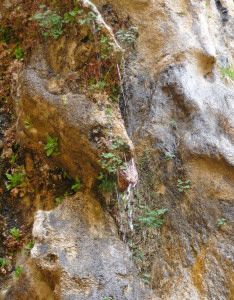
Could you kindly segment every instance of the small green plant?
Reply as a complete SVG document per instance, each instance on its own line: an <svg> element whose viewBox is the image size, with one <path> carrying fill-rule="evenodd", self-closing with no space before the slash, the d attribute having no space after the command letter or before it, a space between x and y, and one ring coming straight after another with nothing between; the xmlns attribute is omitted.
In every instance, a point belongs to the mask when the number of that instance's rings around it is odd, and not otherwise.
<svg viewBox="0 0 234 300"><path fill-rule="evenodd" d="M47 150L46 154L48 157L52 154L54 156L56 156L62 153L59 152L58 145L58 139L57 137L55 138L50 137L52 136L47 135L47 143L44 148L46 150Z"/></svg>
<svg viewBox="0 0 234 300"><path fill-rule="evenodd" d="M177 122L173 120L173 121L170 122L170 126L173 128L176 128L177 126Z"/></svg>
<svg viewBox="0 0 234 300"><path fill-rule="evenodd" d="M149 282L149 280L151 276L148 274L142 274L141 280L145 283L148 284Z"/></svg>
<svg viewBox="0 0 234 300"><path fill-rule="evenodd" d="M63 23L65 22L63 18L62 17L58 15L56 11L52 11L49 9L45 10L46 6L47 5L40 5L39 7L42 11L39 13L35 14L33 18L36 20L41 28L42 33L45 38L49 35L56 39L61 35L63 34Z"/></svg>
<svg viewBox="0 0 234 300"><path fill-rule="evenodd" d="M191 188L190 183L190 181L188 180L184 181L180 180L176 181L178 182L177 184L178 190L180 193L184 192L185 189L189 189Z"/></svg>
<svg viewBox="0 0 234 300"><path fill-rule="evenodd" d="M58 207L58 204L62 203L62 202L64 199L68 194L68 192L65 192L63 196L61 197L55 198L56 207L57 205ZM71 176L70 179L72 179Z"/></svg>
<svg viewBox="0 0 234 300"><path fill-rule="evenodd" d="M17 278L20 276L20 275L23 269L24 268L20 266L16 266L16 269L14 274L16 279Z"/></svg>
<svg viewBox="0 0 234 300"><path fill-rule="evenodd" d="M165 160L168 161L176 157L174 156L176 155L171 154L170 152L166 152L165 155Z"/></svg>
<svg viewBox="0 0 234 300"><path fill-rule="evenodd" d="M12 164L15 164L16 160L18 155L16 154L12 154L12 159L11 157Z"/></svg>
<svg viewBox="0 0 234 300"><path fill-rule="evenodd" d="M136 38L138 31L138 27L134 26L131 26L127 31L123 30L118 30L120 31L116 32L116 35L119 41L124 44L131 45L135 43Z"/></svg>
<svg viewBox="0 0 234 300"><path fill-rule="evenodd" d="M101 58L106 60L107 59L109 58L112 51L112 48L115 44L114 43L109 41L107 37L106 38L105 36L100 38L101 48Z"/></svg>
<svg viewBox="0 0 234 300"><path fill-rule="evenodd" d="M222 218L223 219L219 219L218 222L217 226L220 228L222 226L226 226L227 224L226 223L226 219Z"/></svg>
<svg viewBox="0 0 234 300"><path fill-rule="evenodd" d="M124 150L129 150L130 148L130 146L123 140L125 139L121 137L120 139L116 138L113 138L111 141L112 145L111 146L111 150L121 149Z"/></svg>
<svg viewBox="0 0 234 300"><path fill-rule="evenodd" d="M15 227L9 230L10 231L10 235L11 234L14 236L14 240L17 240L20 236L22 234L19 233L19 229L18 229Z"/></svg>
<svg viewBox="0 0 234 300"><path fill-rule="evenodd" d="M185 15L185 10L183 8L180 13L181 15Z"/></svg>
<svg viewBox="0 0 234 300"><path fill-rule="evenodd" d="M112 115L112 109L111 108L107 108L107 113L108 115Z"/></svg>
<svg viewBox="0 0 234 300"><path fill-rule="evenodd" d="M14 52L15 58L18 60L22 59L24 57L25 53L23 49L19 44L15 49Z"/></svg>
<svg viewBox="0 0 234 300"><path fill-rule="evenodd" d="M88 14L83 16L79 18L77 22L81 25L88 24L89 24L96 21L97 16L94 12L90 11L89 13L88 11Z"/></svg>
<svg viewBox="0 0 234 300"><path fill-rule="evenodd" d="M0 258L0 268L5 268L8 264L8 263L5 258Z"/></svg>
<svg viewBox="0 0 234 300"><path fill-rule="evenodd" d="M231 79L234 80L234 70L233 66L228 66L230 67L223 68L225 67L221 68L221 72L223 76L227 76Z"/></svg>
<svg viewBox="0 0 234 300"><path fill-rule="evenodd" d="M90 86L92 86L88 89L94 91L95 93L102 92L105 87L110 85L104 82L99 81L95 84L92 84L91 82Z"/></svg>
<svg viewBox="0 0 234 300"><path fill-rule="evenodd" d="M27 114L27 119L28 120L24 121L25 127L27 129L29 129L34 127L31 120L30 115Z"/></svg>
<svg viewBox="0 0 234 300"><path fill-rule="evenodd" d="M18 172L16 171L13 175L11 174L5 174L8 180L7 183L6 188L7 186L7 190L10 190L14 188L19 186L20 185L24 182L26 173L19 173L20 168L19 170L18 168Z"/></svg>
<svg viewBox="0 0 234 300"><path fill-rule="evenodd" d="M165 220L160 217L168 211L168 209L160 209L156 211L151 210L148 206L141 206L139 207L143 209L143 213L142 216L138 216L138 220L143 226L143 228L147 227L150 228L159 229L165 221ZM137 223L136 225L138 225Z"/></svg>
<svg viewBox="0 0 234 300"><path fill-rule="evenodd" d="M99 186L100 190L101 189L105 192L112 192L114 189L116 185L114 180L111 176L107 174L103 174L101 171L98 178L101 182L101 184Z"/></svg>
<svg viewBox="0 0 234 300"><path fill-rule="evenodd" d="M111 297L105 297L101 300L115 300L115 298Z"/></svg>
<svg viewBox="0 0 234 300"><path fill-rule="evenodd" d="M30 241L25 247L25 249L26 251L30 251L34 246L34 242Z"/></svg>
<svg viewBox="0 0 234 300"><path fill-rule="evenodd" d="M137 262L137 261L141 260L139 261L143 261L145 258L144 254L142 253L137 249L135 249L132 253L133 261Z"/></svg>
<svg viewBox="0 0 234 300"><path fill-rule="evenodd" d="M102 159L98 161L102 163L102 168L105 169L110 173L115 173L118 169L119 167L122 170L126 169L126 163L123 163L121 159L114 154L112 153L101 153Z"/></svg>
<svg viewBox="0 0 234 300"><path fill-rule="evenodd" d="M71 189L75 192L77 192L82 186L82 185L79 179L78 180L78 176L77 178L76 176L75 183L76 184L72 185Z"/></svg>
<svg viewBox="0 0 234 300"><path fill-rule="evenodd" d="M74 10L72 11L68 12L70 13L65 13L64 16L64 22L66 23L70 23L72 25L74 24L76 20L76 16L81 15L83 11L84 10Z"/></svg>

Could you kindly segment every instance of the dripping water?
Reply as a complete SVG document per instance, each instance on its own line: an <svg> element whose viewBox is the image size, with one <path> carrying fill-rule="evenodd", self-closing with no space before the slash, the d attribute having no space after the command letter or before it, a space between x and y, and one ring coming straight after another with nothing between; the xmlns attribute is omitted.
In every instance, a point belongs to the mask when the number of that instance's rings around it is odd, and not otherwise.
<svg viewBox="0 0 234 300"><path fill-rule="evenodd" d="M121 91L123 99L123 107L125 110L126 106L126 99L123 86L121 75L120 70L118 63L117 64L117 69L119 78Z"/></svg>

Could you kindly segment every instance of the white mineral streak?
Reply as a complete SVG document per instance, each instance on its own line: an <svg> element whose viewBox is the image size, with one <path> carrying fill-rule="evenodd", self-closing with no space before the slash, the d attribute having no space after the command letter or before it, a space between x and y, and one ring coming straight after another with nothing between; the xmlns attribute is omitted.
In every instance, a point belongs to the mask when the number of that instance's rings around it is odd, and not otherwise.
<svg viewBox="0 0 234 300"><path fill-rule="evenodd" d="M82 0L80 1L84 7L88 7L91 8L94 13L96 13L97 17L97 21L99 25L103 26L108 32L111 37L115 43L115 45L120 51L124 51L117 41L111 28L105 21L97 8L91 1L87 0Z"/></svg>

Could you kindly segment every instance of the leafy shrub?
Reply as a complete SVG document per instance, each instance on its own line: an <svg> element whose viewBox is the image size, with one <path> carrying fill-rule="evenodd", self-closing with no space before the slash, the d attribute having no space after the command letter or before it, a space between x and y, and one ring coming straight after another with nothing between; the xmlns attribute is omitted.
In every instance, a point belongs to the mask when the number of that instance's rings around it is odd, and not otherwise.
<svg viewBox="0 0 234 300"><path fill-rule="evenodd" d="M41 30L43 34L44 37L47 37L49 35L56 39L62 34L63 34L63 23L65 22L62 17L58 15L55 11L50 11L52 10L48 9L46 11L38 13L34 15L34 19L38 21L39 26L41 26ZM46 5L40 5L40 9L42 9L42 10L46 8Z"/></svg>
<svg viewBox="0 0 234 300"><path fill-rule="evenodd" d="M102 158L103 159L99 160L102 164L102 168L107 170L110 173L115 173L119 167L121 169L126 169L126 163L123 163L121 159L114 154L112 153L103 153L101 154Z"/></svg>
<svg viewBox="0 0 234 300"><path fill-rule="evenodd" d="M20 184L24 182L25 177L26 173L20 173L16 172L12 175L13 174L5 174L8 180L7 183L6 188L7 186L7 190L10 190L14 188L19 186Z"/></svg>
<svg viewBox="0 0 234 300"><path fill-rule="evenodd" d="M131 26L127 31L123 30L119 30L116 34L117 37L121 43L131 45L135 42L138 31L138 27L134 26Z"/></svg>
<svg viewBox="0 0 234 300"><path fill-rule="evenodd" d="M143 209L143 213L142 216L138 216L138 221L143 225L143 229L145 227L155 228L153 229L160 228L165 221L164 219L160 219L162 218L160 217L168 211L168 209L160 209L157 211L149 210L151 209L147 206L139 206Z"/></svg>
<svg viewBox="0 0 234 300"><path fill-rule="evenodd" d="M15 226L14 228L10 229L10 233L14 236L14 240L16 240L20 237L19 228L18 230Z"/></svg>
<svg viewBox="0 0 234 300"><path fill-rule="evenodd" d="M76 184L72 185L71 189L75 192L77 192L82 186L82 185L79 179L78 180L78 176L77 178L76 176L75 183Z"/></svg>
<svg viewBox="0 0 234 300"><path fill-rule="evenodd" d="M110 85L104 82L99 81L95 84L92 84L91 82L90 86L92 86L88 89L94 91L95 93L102 92L105 87Z"/></svg>
<svg viewBox="0 0 234 300"><path fill-rule="evenodd" d="M176 155L171 154L170 152L166 152L165 155L165 160L168 161L176 157L174 156Z"/></svg>
<svg viewBox="0 0 234 300"><path fill-rule="evenodd" d="M226 226L227 225L225 221L227 220L223 218L221 219L219 219L218 222L217 226L219 227L224 226Z"/></svg>
<svg viewBox="0 0 234 300"><path fill-rule="evenodd" d="M0 258L0 264L1 268L5 268L8 264L8 263L5 258Z"/></svg>
<svg viewBox="0 0 234 300"><path fill-rule="evenodd" d="M56 156L62 153L59 152L58 145L58 139L57 137L55 138L50 137L52 136L47 135L47 143L44 148L46 151L47 149L46 155L49 156L52 154L54 156Z"/></svg>
<svg viewBox="0 0 234 300"><path fill-rule="evenodd" d="M15 48L14 53L15 57L18 61L19 60L23 58L25 54L23 49L22 49L20 45L19 45Z"/></svg>
<svg viewBox="0 0 234 300"><path fill-rule="evenodd" d="M141 280L145 283L148 284L149 282L149 280L151 276L148 274L142 274Z"/></svg>
<svg viewBox="0 0 234 300"><path fill-rule="evenodd" d="M182 193L182 191L183 193L185 189L189 189L192 187L188 184L190 184L190 181L188 180L185 181L179 180L177 182L178 191Z"/></svg>
<svg viewBox="0 0 234 300"><path fill-rule="evenodd" d="M34 246L34 242L30 241L25 247L25 249L26 251L30 251Z"/></svg>
<svg viewBox="0 0 234 300"><path fill-rule="evenodd" d="M15 274L14 274L17 279L20 275L23 269L23 267L19 266L17 266L15 272Z"/></svg>
<svg viewBox="0 0 234 300"><path fill-rule="evenodd" d="M101 171L98 178L101 182L101 185L100 183L99 188L103 190L105 192L112 192L114 189L116 185L115 182L112 177L107 174L103 174Z"/></svg>
<svg viewBox="0 0 234 300"><path fill-rule="evenodd" d="M27 129L33 128L34 127L31 120L30 115L27 115L27 119L28 120L24 121L25 127Z"/></svg>

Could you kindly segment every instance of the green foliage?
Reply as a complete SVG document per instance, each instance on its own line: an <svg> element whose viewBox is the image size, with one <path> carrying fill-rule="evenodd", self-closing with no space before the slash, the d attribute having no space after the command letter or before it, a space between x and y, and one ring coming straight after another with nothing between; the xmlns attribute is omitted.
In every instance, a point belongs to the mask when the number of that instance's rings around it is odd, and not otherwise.
<svg viewBox="0 0 234 300"><path fill-rule="evenodd" d="M173 121L170 122L170 126L173 128L176 128L177 126L177 122L173 120Z"/></svg>
<svg viewBox="0 0 234 300"><path fill-rule="evenodd" d="M221 68L221 72L223 76L227 76L231 79L234 80L234 70L233 66L228 66L230 67L223 68L225 67Z"/></svg>
<svg viewBox="0 0 234 300"><path fill-rule="evenodd" d="M5 174L8 180L7 183L6 188L7 186L7 190L10 190L14 188L19 186L20 184L24 182L25 177L26 173L20 173L16 171L13 175L11 174ZM19 168L18 171L20 170Z"/></svg>
<svg viewBox="0 0 234 300"><path fill-rule="evenodd" d="M110 173L115 173L118 169L119 167L122 170L126 169L126 163L123 163L122 160L113 153L101 153L102 159L98 161L102 163L102 168L107 170Z"/></svg>
<svg viewBox="0 0 234 300"><path fill-rule="evenodd" d="M97 16L94 12L90 11L87 15L83 15L82 17L78 18L78 21L77 21L80 25L89 24L96 21Z"/></svg>
<svg viewBox="0 0 234 300"><path fill-rule="evenodd" d="M100 38L101 50L101 58L106 60L107 59L109 58L112 51L112 48L115 44L114 43L109 41L107 36L106 38L105 36Z"/></svg>
<svg viewBox="0 0 234 300"><path fill-rule="evenodd" d="M99 81L95 84L92 84L91 82L90 86L89 90L90 90L96 93L101 92L103 91L106 86L108 86L110 85L104 82Z"/></svg>
<svg viewBox="0 0 234 300"><path fill-rule="evenodd" d="M151 276L148 274L142 274L141 280L145 283L148 284L149 282L149 280Z"/></svg>
<svg viewBox="0 0 234 300"><path fill-rule="evenodd" d="M17 279L20 275L23 269L23 267L19 266L17 266L15 272L15 274L14 274Z"/></svg>
<svg viewBox="0 0 234 300"><path fill-rule="evenodd" d="M130 147L124 140L124 138L118 139L119 138L114 138L110 141L112 142L111 149L112 150L120 149L125 150L129 150L130 148Z"/></svg>
<svg viewBox="0 0 234 300"><path fill-rule="evenodd" d="M190 184L190 181L188 180L185 181L179 180L177 182L178 191L182 193L182 191L183 193L185 189L189 189L192 187L188 184Z"/></svg>
<svg viewBox="0 0 234 300"><path fill-rule="evenodd" d="M24 57L25 53L23 49L19 44L15 49L14 52L15 58L18 60L22 59Z"/></svg>
<svg viewBox="0 0 234 300"><path fill-rule="evenodd" d="M47 8L46 5L40 5L39 8L40 8L40 12L34 15L33 17L38 23L41 28L44 37L50 36L56 39L61 35L63 34L63 27L64 23L73 25L77 23L81 25L85 25L85 24L89 25L95 22L96 22L97 15L93 12L91 11L87 13L89 14L82 15L83 11L83 10L78 9L77 7L73 10L67 13L65 13L63 17L58 14L59 9L57 6L55 11L53 11Z"/></svg>
<svg viewBox="0 0 234 300"><path fill-rule="evenodd" d="M76 184L72 185L71 189L75 192L77 192L82 186L82 185L79 179L78 180L78 176L77 178L76 176L75 183Z"/></svg>
<svg viewBox="0 0 234 300"><path fill-rule="evenodd" d="M112 115L112 109L111 108L107 108L107 113L108 115Z"/></svg>
<svg viewBox="0 0 234 300"><path fill-rule="evenodd" d="M1 268L5 268L8 264L8 263L5 258L0 258L0 266Z"/></svg>
<svg viewBox="0 0 234 300"><path fill-rule="evenodd" d="M48 10L42 11L39 13L35 14L33 18L38 22L39 26L41 26L41 30L43 34L44 37L47 37L49 35L56 39L62 34L63 34L63 23L65 22L62 17L57 14L56 11L51 11L50 9L46 9ZM43 10L47 7L44 5L40 5L40 9Z"/></svg>
<svg viewBox="0 0 234 300"><path fill-rule="evenodd" d="M105 297L101 300L115 300L115 298L111 297Z"/></svg>
<svg viewBox="0 0 234 300"><path fill-rule="evenodd" d="M46 151L47 149L46 155L49 156L52 154L54 156L56 156L62 153L59 152L58 145L58 138L53 138L48 135L47 136L47 143L44 148Z"/></svg>
<svg viewBox="0 0 234 300"><path fill-rule="evenodd" d="M135 42L138 31L138 27L134 26L131 26L127 31L123 30L118 30L120 31L116 32L116 35L119 41L124 44L131 45Z"/></svg>
<svg viewBox="0 0 234 300"><path fill-rule="evenodd" d="M11 40L12 34L13 29L9 27L5 28L4 27L0 27L0 41L9 44L10 40Z"/></svg>
<svg viewBox="0 0 234 300"><path fill-rule="evenodd" d="M35 127L33 125L29 114L27 114L27 119L25 122L24 120L25 128L28 129Z"/></svg>
<svg viewBox="0 0 234 300"><path fill-rule="evenodd" d="M160 217L168 211L168 209L160 209L156 211L151 210L148 206L140 206L143 210L143 212L141 216L138 216L138 220L143 226L143 228L148 227L156 229L156 228L159 229L165 221L164 219L160 219L162 218ZM138 225L137 223L136 225Z"/></svg>
<svg viewBox="0 0 234 300"><path fill-rule="evenodd" d="M112 192L114 189L116 185L115 182L111 176L107 174L103 174L101 171L98 178L101 182L101 185L100 183L99 188L103 190L105 192Z"/></svg>
<svg viewBox="0 0 234 300"><path fill-rule="evenodd" d="M166 152L165 155L165 160L168 161L176 157L174 156L176 155L171 154L170 152Z"/></svg>
<svg viewBox="0 0 234 300"><path fill-rule="evenodd" d="M12 154L12 159L11 157L12 164L15 164L16 160L18 155L16 154Z"/></svg>
<svg viewBox="0 0 234 300"><path fill-rule="evenodd" d="M10 235L11 234L14 236L14 240L17 240L20 236L22 234L19 233L19 229L18 229L15 227L9 230L10 231Z"/></svg>
<svg viewBox="0 0 234 300"><path fill-rule="evenodd" d="M142 253L137 249L136 249L132 252L133 260L134 261L136 262L140 260L143 261L145 258L144 254Z"/></svg>
<svg viewBox="0 0 234 300"><path fill-rule="evenodd" d="M55 198L55 200L56 206L61 203L64 199L64 197L57 197L59 198Z"/></svg>
<svg viewBox="0 0 234 300"><path fill-rule="evenodd" d="M226 223L226 219L222 218L223 219L219 219L218 222L217 226L219 227L228 225Z"/></svg>
<svg viewBox="0 0 234 300"><path fill-rule="evenodd" d="M65 13L64 16L64 22L66 23L70 23L72 25L74 24L76 20L76 16L78 16L82 14L83 10L74 10L72 11L68 12L70 13Z"/></svg>
<svg viewBox="0 0 234 300"><path fill-rule="evenodd" d="M30 251L34 246L34 242L30 241L25 247L25 249L26 251Z"/></svg>

